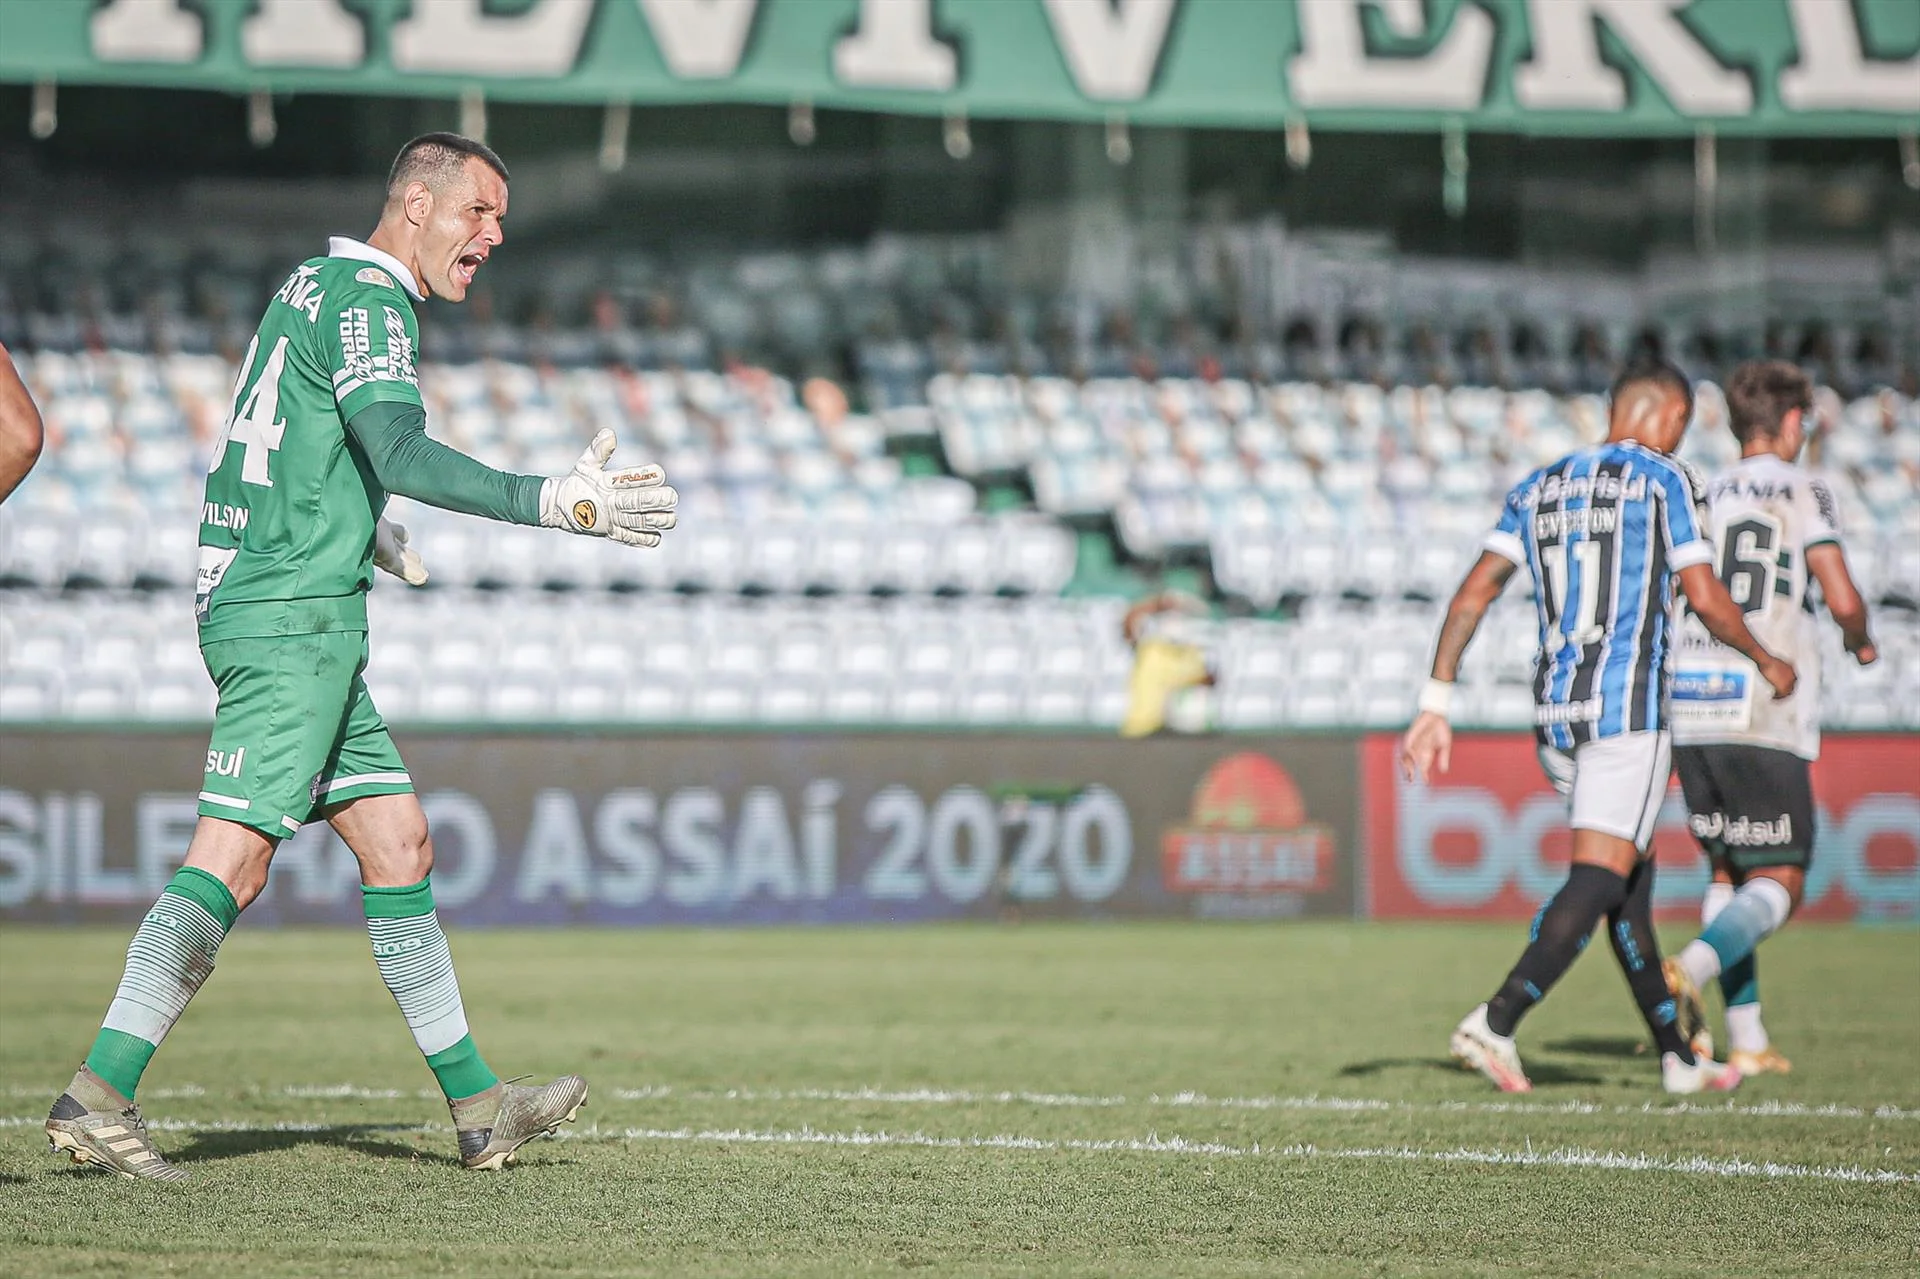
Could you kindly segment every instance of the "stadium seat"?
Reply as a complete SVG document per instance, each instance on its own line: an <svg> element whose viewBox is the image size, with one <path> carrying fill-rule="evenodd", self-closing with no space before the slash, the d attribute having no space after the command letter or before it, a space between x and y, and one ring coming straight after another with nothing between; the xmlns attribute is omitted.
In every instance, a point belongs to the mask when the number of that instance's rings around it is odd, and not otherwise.
<svg viewBox="0 0 1920 1279"><path fill-rule="evenodd" d="M200 723L212 722L217 699L213 684L203 676L196 680L183 677L152 677L140 684L136 702L136 712L141 718L149 720Z"/></svg>
<svg viewBox="0 0 1920 1279"><path fill-rule="evenodd" d="M823 705L824 718L831 722L869 724L881 722L887 717L890 704L890 690L886 679L864 672L860 677L838 679L828 688Z"/></svg>
<svg viewBox="0 0 1920 1279"><path fill-rule="evenodd" d="M1004 674L985 678L969 678L958 683L955 699L955 719L963 723L979 725L1001 725L1015 723L1021 718L1023 699L1022 680Z"/></svg>
<svg viewBox="0 0 1920 1279"><path fill-rule="evenodd" d="M1024 713L1027 723L1045 726L1066 726L1084 723L1088 716L1088 699L1084 686L1077 680L1054 678L1036 678L1028 682L1024 703Z"/></svg>
<svg viewBox="0 0 1920 1279"><path fill-rule="evenodd" d="M898 725L936 725L950 719L953 703L950 681L936 677L903 678L893 686L887 704L887 718Z"/></svg>
<svg viewBox="0 0 1920 1279"><path fill-rule="evenodd" d="M462 723L480 721L487 706L485 684L478 678L462 678L449 674L436 673L422 681L418 687L415 705L416 715L419 720L431 723Z"/></svg>
<svg viewBox="0 0 1920 1279"><path fill-rule="evenodd" d="M58 669L35 669L13 667L0 672L0 722L17 723L53 722L62 718L65 710L63 676Z"/></svg>
<svg viewBox="0 0 1920 1279"><path fill-rule="evenodd" d="M1192 353L1166 352L1168 377L1127 377L1128 350L1095 337L1078 341L1093 378L1010 375L1020 343L879 336L841 327L854 313L910 330L939 291L841 249L843 292L828 291L815 255L776 252L714 271L696 309L745 334L816 354L849 344L874 415L826 410L782 376L713 369L711 336L686 327L623 333L613 347L564 323L545 335L498 325L495 345L464 337L467 362L422 364L435 434L513 469L562 470L599 424L622 432L622 458L662 458L683 495L681 528L653 553L469 519L395 499L389 514L411 527L433 577L424 591L377 579L371 685L393 718L712 720L723 711L780 724L826 719L1107 724L1118 722L1131 656L1117 633L1124 600L1057 599L1063 591L1107 590L1103 557L1080 555L1116 528L1127 590L1163 570L1195 570L1237 609L1290 615L1231 623L1216 646L1222 723L1257 730L1285 723L1396 724L1423 677L1437 610L1476 556L1500 492L1536 461L1594 435L1602 406L1595 396L1493 388L1272 380L1346 354L1259 341L1229 359L1267 380L1188 378ZM208 405L226 401L234 373L207 326L183 329L190 349L96 351L75 315L41 314L20 363L55 429L43 464L0 513L3 704L69 715L168 716L200 705L190 599ZM1917 727L1912 605L1920 604L1920 406L1889 390L1844 400L1823 390L1823 458L1842 508L1850 560L1874 605L1883 665L1865 673L1832 654L1824 710L1835 726ZM1537 631L1531 611L1513 590L1489 615L1462 671L1462 703L1487 723L1523 727ZM1712 467L1732 458L1723 396L1704 383L1684 455ZM609 370L599 352L616 349L648 365L680 350L685 371ZM144 319L106 315L97 330L145 343ZM504 621L537 603L552 632L526 636ZM920 254L915 269L963 295L939 254ZM247 270L209 275L238 298L259 287ZM1036 510L1002 512L1024 479ZM1471 372L1474 362L1450 347L1438 363Z"/></svg>
<svg viewBox="0 0 1920 1279"><path fill-rule="evenodd" d="M135 680L124 672L97 670L83 670L72 673L64 682L62 717L78 721L107 721L130 718L135 706Z"/></svg>

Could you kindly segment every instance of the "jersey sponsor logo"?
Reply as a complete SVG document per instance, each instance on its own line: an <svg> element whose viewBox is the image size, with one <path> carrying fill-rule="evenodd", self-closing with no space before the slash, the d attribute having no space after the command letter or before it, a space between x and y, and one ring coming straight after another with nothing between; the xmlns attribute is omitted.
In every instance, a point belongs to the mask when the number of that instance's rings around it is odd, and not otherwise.
<svg viewBox="0 0 1920 1279"><path fill-rule="evenodd" d="M1595 722L1602 718L1604 710L1604 699L1598 695L1585 700L1559 704L1535 705L1534 721L1537 726Z"/></svg>
<svg viewBox="0 0 1920 1279"><path fill-rule="evenodd" d="M1791 815L1784 813L1774 821L1758 821L1742 816L1728 821L1722 813L1715 813L1690 815L1688 822L1689 828L1695 836L1703 840L1717 839L1731 847L1781 847L1793 842Z"/></svg>
<svg viewBox="0 0 1920 1279"><path fill-rule="evenodd" d="M1674 700L1711 702L1740 700L1745 697L1747 682L1744 672L1724 670L1683 670L1674 675L1670 692Z"/></svg>
<svg viewBox="0 0 1920 1279"><path fill-rule="evenodd" d="M384 306L383 310L387 344L384 368L386 379L417 385L412 339L407 332L404 318L393 306ZM375 360L376 376L380 375L381 361L377 356Z"/></svg>
<svg viewBox="0 0 1920 1279"><path fill-rule="evenodd" d="M1826 483L1816 479L1811 481L1809 486L1816 503L1820 518L1828 528L1838 529L1840 523L1834 498L1830 488Z"/></svg>
<svg viewBox="0 0 1920 1279"><path fill-rule="evenodd" d="M315 279L319 268L303 265L293 273L275 296L275 300L290 306L306 314L310 323L317 323L319 312L324 298L324 290L319 287Z"/></svg>
<svg viewBox="0 0 1920 1279"><path fill-rule="evenodd" d="M336 400L343 400L349 393L370 382L399 382L414 386L418 384L412 339L407 333L405 319L394 307L383 307L382 330L385 350L375 354L370 313L367 308L345 307L340 314L339 331L342 357L340 369L332 375Z"/></svg>
<svg viewBox="0 0 1920 1279"><path fill-rule="evenodd" d="M1265 755L1243 751L1213 764L1194 789L1190 822L1167 829L1162 836L1162 883L1170 893L1241 892L1249 893L1318 892L1331 886L1335 849L1332 830L1324 823L1310 822L1299 789L1284 767Z"/></svg>
<svg viewBox="0 0 1920 1279"><path fill-rule="evenodd" d="M222 503L206 502L203 506L202 525L229 529L239 533L247 528L250 518L249 508Z"/></svg>
<svg viewBox="0 0 1920 1279"><path fill-rule="evenodd" d="M591 530L597 524L597 508L591 501L583 499L576 502L572 509L574 520L582 529Z"/></svg>
<svg viewBox="0 0 1920 1279"><path fill-rule="evenodd" d="M204 773L208 775L235 778L241 777L246 747L241 747L230 753L210 749L206 752Z"/></svg>
<svg viewBox="0 0 1920 1279"><path fill-rule="evenodd" d="M379 268L370 266L358 271L355 276L355 280L360 283L391 288L396 287L392 277Z"/></svg>
<svg viewBox="0 0 1920 1279"><path fill-rule="evenodd" d="M1732 664L1742 659L1730 656L1717 665L1684 665L1673 675L1669 688L1671 717L1676 730L1739 732L1747 729L1752 717L1751 704L1754 685L1749 670ZM1689 656L1689 661L1714 662L1719 655Z"/></svg>
<svg viewBox="0 0 1920 1279"><path fill-rule="evenodd" d="M1646 500L1648 480L1643 473L1624 480L1614 472L1602 472L1598 474L1576 475L1554 474L1546 476L1530 496L1532 505L1583 499L1636 502Z"/></svg>
<svg viewBox="0 0 1920 1279"><path fill-rule="evenodd" d="M239 552L239 547L226 548L201 545L199 549L199 560L196 573L195 590L196 617L201 623L209 619L212 596Z"/></svg>
<svg viewBox="0 0 1920 1279"><path fill-rule="evenodd" d="M369 382L374 378L368 312L365 308L349 307L342 310L339 321L339 332L342 354L342 368L335 376L336 387L351 382Z"/></svg>

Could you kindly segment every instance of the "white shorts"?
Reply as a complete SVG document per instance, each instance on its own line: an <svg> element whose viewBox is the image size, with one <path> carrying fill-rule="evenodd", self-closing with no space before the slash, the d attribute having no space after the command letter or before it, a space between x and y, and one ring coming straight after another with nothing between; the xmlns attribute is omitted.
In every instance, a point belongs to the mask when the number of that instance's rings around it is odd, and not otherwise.
<svg viewBox="0 0 1920 1279"><path fill-rule="evenodd" d="M1632 842L1643 853L1649 846L1671 773L1671 740L1668 730L1631 732L1581 743L1571 754L1552 747L1539 748L1541 765L1558 792L1570 796L1571 828L1592 830Z"/></svg>

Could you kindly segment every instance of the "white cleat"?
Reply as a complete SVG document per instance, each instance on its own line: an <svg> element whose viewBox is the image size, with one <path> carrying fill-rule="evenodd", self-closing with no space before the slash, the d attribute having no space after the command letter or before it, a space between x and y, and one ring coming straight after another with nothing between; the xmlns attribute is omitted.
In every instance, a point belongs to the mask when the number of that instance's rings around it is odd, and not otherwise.
<svg viewBox="0 0 1920 1279"><path fill-rule="evenodd" d="M1472 1010L1454 1030L1450 1039L1450 1054L1465 1067L1478 1071L1504 1093L1531 1092L1531 1084L1524 1071L1513 1038L1494 1034L1488 1025L1487 1006L1483 1003Z"/></svg>
<svg viewBox="0 0 1920 1279"><path fill-rule="evenodd" d="M1663 1088L1670 1094L1695 1094L1705 1092L1731 1092L1739 1086L1743 1079L1741 1072L1732 1066L1699 1055L1692 1065L1681 1062L1678 1055L1670 1052L1662 1055L1661 1070Z"/></svg>

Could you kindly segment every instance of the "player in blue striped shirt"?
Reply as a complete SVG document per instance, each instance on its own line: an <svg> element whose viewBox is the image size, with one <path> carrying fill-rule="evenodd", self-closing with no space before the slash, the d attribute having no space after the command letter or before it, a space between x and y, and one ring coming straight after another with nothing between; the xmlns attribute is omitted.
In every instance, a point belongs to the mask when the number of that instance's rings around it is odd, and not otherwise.
<svg viewBox="0 0 1920 1279"><path fill-rule="evenodd" d="M1792 693L1796 672L1761 646L1715 574L1699 484L1689 469L1671 457L1692 417L1692 387L1671 364L1652 362L1628 369L1613 385L1608 440L1532 473L1511 491L1481 556L1450 603L1427 687L1399 755L1410 781L1447 769L1452 739L1448 716L1457 666L1484 613L1519 567L1529 571L1541 635L1534 682L1536 731L1543 769L1570 802L1573 848L1569 879L1535 918L1529 945L1497 993L1463 1020L1452 1036L1452 1054L1508 1092L1530 1089L1511 1036L1519 1020L1570 966L1604 915L1613 949L1662 1055L1662 1084L1673 1093L1736 1087L1739 1073L1693 1054L1662 966L1651 924L1651 836L1672 768L1667 697L1676 583L1712 635L1749 657L1780 697Z"/></svg>

